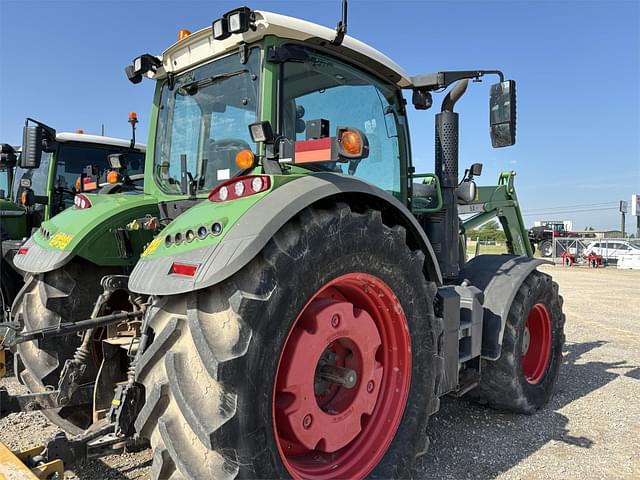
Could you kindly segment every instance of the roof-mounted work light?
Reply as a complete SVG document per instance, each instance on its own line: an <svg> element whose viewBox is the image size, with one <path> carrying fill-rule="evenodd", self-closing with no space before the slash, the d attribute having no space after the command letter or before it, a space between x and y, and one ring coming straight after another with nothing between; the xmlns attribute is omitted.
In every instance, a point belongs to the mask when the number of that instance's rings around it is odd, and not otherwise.
<svg viewBox="0 0 640 480"><path fill-rule="evenodd" d="M231 34L242 33L255 28L254 24L255 16L249 7L240 7L224 14L221 18L216 20L212 23L213 37L217 40L223 40L229 37Z"/></svg>
<svg viewBox="0 0 640 480"><path fill-rule="evenodd" d="M135 59L132 64L126 67L125 70L127 77L134 84L140 83L143 75L150 71L155 72L162 64L161 60L150 54L143 54Z"/></svg>

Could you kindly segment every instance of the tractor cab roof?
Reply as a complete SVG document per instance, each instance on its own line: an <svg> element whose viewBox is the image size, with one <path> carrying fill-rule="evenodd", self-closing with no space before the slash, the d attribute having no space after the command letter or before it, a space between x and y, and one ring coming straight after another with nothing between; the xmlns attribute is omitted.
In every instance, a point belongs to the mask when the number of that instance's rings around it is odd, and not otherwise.
<svg viewBox="0 0 640 480"><path fill-rule="evenodd" d="M163 78L167 72L181 72L222 54L234 51L240 44L258 41L269 35L300 41L328 48L338 55L346 58L397 85L402 88L410 87L412 82L408 74L398 65L385 55L368 45L346 34L341 45L337 46L330 44L336 35L335 30L303 20L270 12L255 11L255 30L250 29L246 32L233 34L222 40L214 39L211 27L207 27L184 38L167 49L161 56L162 65L153 78Z"/></svg>
<svg viewBox="0 0 640 480"><path fill-rule="evenodd" d="M127 148L131 146L131 141L129 140L111 137L79 133L61 132L56 134L56 141L65 143L66 142L74 142L96 144L101 144L109 146L125 147ZM135 148L142 151L146 150L146 144L135 143Z"/></svg>

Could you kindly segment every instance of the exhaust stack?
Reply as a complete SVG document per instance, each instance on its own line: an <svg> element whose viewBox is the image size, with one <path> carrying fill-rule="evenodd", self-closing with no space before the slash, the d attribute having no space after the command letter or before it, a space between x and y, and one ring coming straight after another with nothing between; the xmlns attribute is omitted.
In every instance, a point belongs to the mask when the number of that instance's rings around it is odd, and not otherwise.
<svg viewBox="0 0 640 480"><path fill-rule="evenodd" d="M457 278L460 266L460 250L458 246L459 224L456 191L458 184L459 160L459 116L453 109L456 103L466 91L468 80L458 81L443 100L440 113L435 115L435 172L439 179L442 192L443 204L442 210L432 215L427 226L427 232L439 262L443 278L449 280Z"/></svg>

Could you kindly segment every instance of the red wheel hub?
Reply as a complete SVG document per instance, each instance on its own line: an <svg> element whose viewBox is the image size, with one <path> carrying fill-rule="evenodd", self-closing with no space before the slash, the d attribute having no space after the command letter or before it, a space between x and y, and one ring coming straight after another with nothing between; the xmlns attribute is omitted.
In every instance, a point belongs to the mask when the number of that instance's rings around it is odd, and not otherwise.
<svg viewBox="0 0 640 480"><path fill-rule="evenodd" d="M340 478L363 478L380 462L395 435L404 411L411 380L411 352L408 325L399 301L388 286L380 279L369 274L355 273L342 276L328 283L313 295L295 320L285 344L278 366L273 396L274 433L281 458L293 478L317 479Z"/></svg>
<svg viewBox="0 0 640 480"><path fill-rule="evenodd" d="M533 306L529 313L525 327L522 352L523 357L522 362L523 368L523 372L528 383L533 384L537 384L541 382L546 372L550 360L551 352L552 339L551 328L551 318L548 309L544 304L538 303Z"/></svg>

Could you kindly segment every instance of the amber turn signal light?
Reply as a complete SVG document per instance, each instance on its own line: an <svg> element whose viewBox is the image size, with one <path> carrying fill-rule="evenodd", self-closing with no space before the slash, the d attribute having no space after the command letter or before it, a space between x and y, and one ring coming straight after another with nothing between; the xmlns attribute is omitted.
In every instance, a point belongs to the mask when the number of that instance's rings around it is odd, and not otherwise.
<svg viewBox="0 0 640 480"><path fill-rule="evenodd" d="M342 133L340 140L342 146L346 152L352 155L360 155L362 150L362 141L360 136L355 131L347 130Z"/></svg>
<svg viewBox="0 0 640 480"><path fill-rule="evenodd" d="M339 127L337 130L337 139L339 156L348 159L363 159L369 156L369 144L368 139L365 133L353 127Z"/></svg>
<svg viewBox="0 0 640 480"><path fill-rule="evenodd" d="M247 149L243 149L236 154L235 161L236 164L240 169L245 170L249 169L253 167L255 163L255 155L251 150Z"/></svg>
<svg viewBox="0 0 640 480"><path fill-rule="evenodd" d="M119 177L118 172L114 171L109 171L107 174L107 182L110 184L114 184L118 183Z"/></svg>

